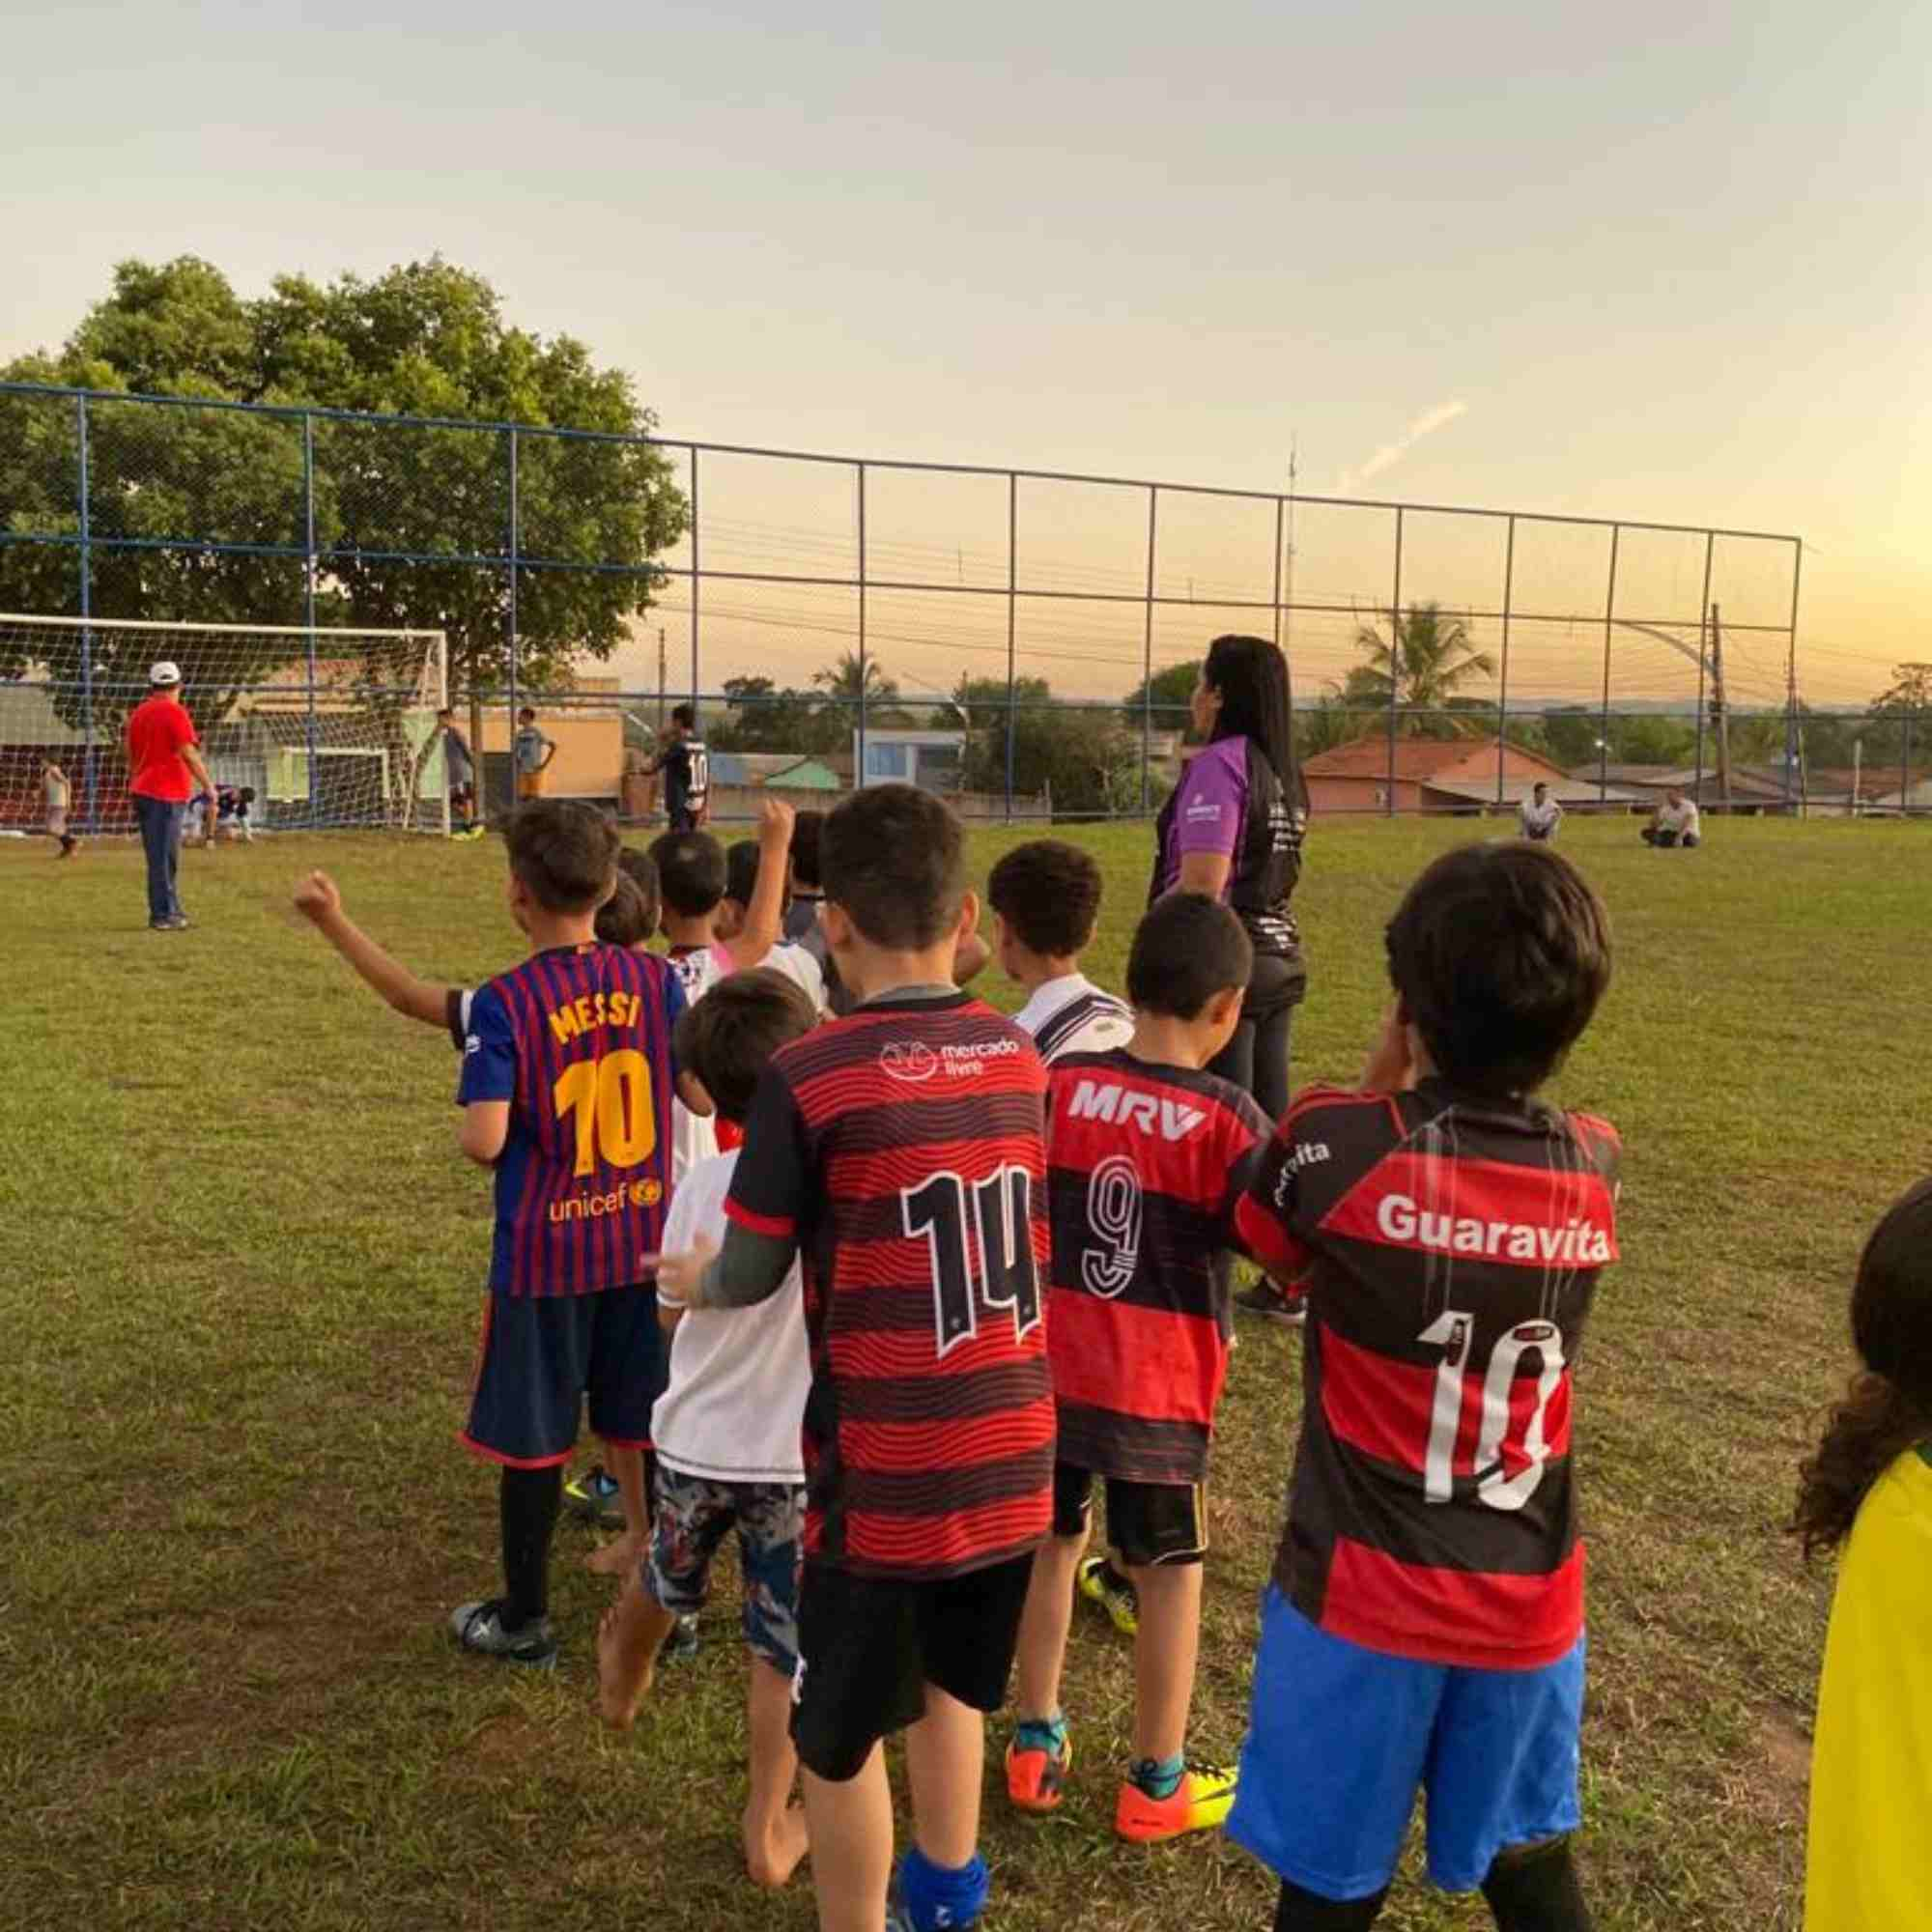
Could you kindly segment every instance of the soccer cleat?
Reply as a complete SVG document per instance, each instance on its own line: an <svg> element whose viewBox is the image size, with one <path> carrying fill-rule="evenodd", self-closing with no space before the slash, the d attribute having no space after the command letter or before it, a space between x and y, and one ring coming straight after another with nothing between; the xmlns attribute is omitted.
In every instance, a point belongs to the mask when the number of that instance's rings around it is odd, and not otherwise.
<svg viewBox="0 0 1932 1932"><path fill-rule="evenodd" d="M529 1668L553 1668L557 1661L557 1647L547 1617L541 1617L513 1633L503 1629L503 1599L468 1602L452 1611L449 1621L453 1636L463 1649Z"/></svg>
<svg viewBox="0 0 1932 1932"><path fill-rule="evenodd" d="M1077 1587L1079 1594L1103 1611L1120 1634L1131 1637L1138 1634L1138 1600L1133 1585L1114 1572L1105 1556L1093 1556L1082 1560L1077 1571Z"/></svg>
<svg viewBox="0 0 1932 1932"><path fill-rule="evenodd" d="M1130 1776L1122 1782L1117 1802L1115 1828L1118 1836L1132 1843L1156 1844L1190 1833L1220 1828L1227 1818L1236 1795L1236 1774L1233 1768L1189 1765L1172 1794L1165 1798L1154 1798Z"/></svg>
<svg viewBox="0 0 1932 1932"><path fill-rule="evenodd" d="M565 1484L562 1492L563 1505L573 1514L607 1529L622 1529L625 1525L619 1484L598 1463L593 1463L583 1473Z"/></svg>
<svg viewBox="0 0 1932 1932"><path fill-rule="evenodd" d="M1298 1326L1304 1324L1306 1314L1304 1298L1298 1294L1292 1297L1284 1294L1264 1277L1234 1295L1235 1306L1242 1312L1257 1315L1282 1325Z"/></svg>
<svg viewBox="0 0 1932 1932"><path fill-rule="evenodd" d="M697 1618L695 1613L677 1617L672 1631L663 1646L662 1657L666 1662L685 1662L697 1655L700 1646Z"/></svg>
<svg viewBox="0 0 1932 1932"><path fill-rule="evenodd" d="M1008 1747L1005 1762L1009 1796L1013 1805L1024 1812L1045 1815L1057 1809L1063 1802L1065 1781L1072 1764L1073 1754L1070 1734L1065 1738L1057 1755L1037 1747L1022 1748L1017 1734Z"/></svg>

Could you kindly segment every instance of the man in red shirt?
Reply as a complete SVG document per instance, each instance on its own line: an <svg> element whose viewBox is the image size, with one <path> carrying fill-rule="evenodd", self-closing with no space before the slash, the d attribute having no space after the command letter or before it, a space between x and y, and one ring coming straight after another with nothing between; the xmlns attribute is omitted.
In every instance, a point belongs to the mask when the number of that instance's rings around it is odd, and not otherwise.
<svg viewBox="0 0 1932 1932"><path fill-rule="evenodd" d="M129 773L129 788L147 860L150 930L178 930L187 926L177 894L177 867L183 818L188 801L198 785L213 802L216 788L199 749L194 725L181 699L181 670L172 661L158 661L150 669L150 696L129 715L124 731Z"/></svg>

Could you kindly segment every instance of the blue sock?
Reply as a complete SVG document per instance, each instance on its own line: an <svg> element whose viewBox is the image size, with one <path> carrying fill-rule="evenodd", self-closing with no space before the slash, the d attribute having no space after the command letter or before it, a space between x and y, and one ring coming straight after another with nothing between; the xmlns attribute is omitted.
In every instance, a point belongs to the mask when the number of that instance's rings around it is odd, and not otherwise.
<svg viewBox="0 0 1932 1932"><path fill-rule="evenodd" d="M965 1928L976 1924L983 1908L989 1888L989 1873L983 1858L977 1853L966 1865L956 1868L938 1867L915 1846L906 1852L898 1870L900 1897L915 1932L942 1932L942 1928Z"/></svg>
<svg viewBox="0 0 1932 1932"><path fill-rule="evenodd" d="M1067 1724L1063 1712L1056 1712L1051 1719L1024 1719L1017 1725L1014 1742L1019 1750L1042 1750L1056 1759L1064 1753L1067 1738Z"/></svg>
<svg viewBox="0 0 1932 1932"><path fill-rule="evenodd" d="M1147 1758L1136 1761L1129 1772L1132 1781L1150 1797L1159 1801L1170 1798L1179 1787L1185 1773L1184 1755L1177 1753L1163 1760Z"/></svg>

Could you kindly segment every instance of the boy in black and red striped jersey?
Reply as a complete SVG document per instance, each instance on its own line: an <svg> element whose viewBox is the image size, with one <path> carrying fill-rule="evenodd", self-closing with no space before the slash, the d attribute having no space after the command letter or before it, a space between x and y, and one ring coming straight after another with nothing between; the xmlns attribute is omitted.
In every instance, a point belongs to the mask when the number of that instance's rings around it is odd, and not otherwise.
<svg viewBox="0 0 1932 1932"><path fill-rule="evenodd" d="M1058 1059L1049 1077L1049 1166L1052 1239L1048 1331L1058 1419L1054 1537L1037 1555L1019 1646L1020 1723L1006 1757L1009 1798L1023 1810L1057 1809L1072 1751L1060 1702L1060 1682L1095 1475L1106 1479L1109 1534L1137 1593L1135 1755L1116 1799L1116 1833L1145 1844L1221 1825L1234 1796L1233 1771L1186 1764L1183 1747L1197 1655L1206 1528L1204 1485L1214 1413L1226 1376L1232 1309L1223 1254L1270 1124L1246 1093L1204 1071L1238 1025L1253 949L1236 916L1208 896L1177 893L1157 901L1137 929L1126 974L1135 1025L1124 1046Z"/></svg>
<svg viewBox="0 0 1932 1932"><path fill-rule="evenodd" d="M978 904L965 886L961 826L935 797L890 783L858 791L828 816L822 833L823 926L855 1009L778 1052L760 1082L728 1197L723 1251L662 1258L659 1298L694 1306L747 1306L775 1293L799 1256L813 1376L803 1425L808 1501L793 1733L802 1765L814 1881L824 1932L973 1925L982 1912L988 1878L977 1845L986 1714L1003 1702L1032 1562L1051 1516L1054 1417L1038 1276L1046 1255L1043 1066L1024 1034L951 983L957 944L977 923ZM893 1810L880 1741L902 1726L915 1799L914 1840L892 1886Z"/></svg>
<svg viewBox="0 0 1932 1932"><path fill-rule="evenodd" d="M1482 1890L1504 1932L1580 1932L1589 1922L1572 1861L1584 1670L1582 1549L1575 1525L1571 1379L1599 1271L1615 1259L1616 1135L1605 1122L1532 1098L1587 1025L1610 978L1610 948L1604 909L1582 877L1548 846L1511 841L1452 851L1423 871L1386 931L1395 1005L1359 1092L1314 1088L1290 1107L1238 1218L1249 1246L1279 1272L1299 1274L1308 1298L1303 1428L1283 1537L1263 1609L1251 1719L1229 1833L1282 1877L1277 1932L1356 1932L1372 1924L1388 1890L1418 1785L1427 1792L1429 1875L1446 1890Z"/></svg>

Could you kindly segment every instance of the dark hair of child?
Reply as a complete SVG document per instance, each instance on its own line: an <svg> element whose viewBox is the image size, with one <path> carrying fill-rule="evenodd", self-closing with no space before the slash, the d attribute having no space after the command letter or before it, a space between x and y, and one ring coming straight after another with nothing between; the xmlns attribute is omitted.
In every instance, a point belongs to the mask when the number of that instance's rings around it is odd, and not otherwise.
<svg viewBox="0 0 1932 1932"><path fill-rule="evenodd" d="M594 932L600 942L629 949L648 941L655 931L657 923L634 880L621 867L616 874L612 895L597 910Z"/></svg>
<svg viewBox="0 0 1932 1932"><path fill-rule="evenodd" d="M1591 1020L1611 978L1611 948L1606 915L1597 895L1575 867L1547 846L1512 841L1463 847L1438 857L1410 886L1385 933L1391 981L1439 1073L1452 1085L1478 1096L1505 1099L1529 1094L1549 1077Z"/></svg>
<svg viewBox="0 0 1932 1932"><path fill-rule="evenodd" d="M696 918L713 911L724 895L726 877L724 851L718 840L707 833L690 831L662 834L651 845L649 855L657 868L663 905L681 917Z"/></svg>
<svg viewBox="0 0 1932 1932"><path fill-rule="evenodd" d="M647 852L625 845L620 848L617 860L618 869L630 879L639 892L644 910L648 934L657 931L662 909L661 891L657 867Z"/></svg>
<svg viewBox="0 0 1932 1932"><path fill-rule="evenodd" d="M587 804L570 800L536 800L521 806L511 817L505 835L510 869L545 910L560 915L591 912L611 894L615 876L619 839L615 825L606 813Z"/></svg>
<svg viewBox="0 0 1932 1932"><path fill-rule="evenodd" d="M811 1030L816 1018L811 1003L793 981L774 971L755 969L728 975L681 1013L673 1031L673 1050L679 1066L692 1072L709 1094L720 1117L741 1126L749 1115L759 1078L773 1054L782 1045Z"/></svg>
<svg viewBox="0 0 1932 1932"><path fill-rule="evenodd" d="M1138 1009L1183 1020L1193 1020L1215 995L1229 988L1246 988L1253 964L1253 945L1236 914L1214 899L1200 894L1173 893L1156 901L1140 922L1130 951L1126 979L1129 1001Z"/></svg>
<svg viewBox="0 0 1932 1932"><path fill-rule="evenodd" d="M1092 942L1101 901L1102 884L1098 864L1084 849L1062 840L1040 838L1009 850L995 865L988 878L987 901L1024 946L1037 954L1053 957L1076 955Z"/></svg>
<svg viewBox="0 0 1932 1932"><path fill-rule="evenodd" d="M825 813L817 810L803 810L796 813L789 854L793 883L800 888L815 891L820 887L820 845Z"/></svg>
<svg viewBox="0 0 1932 1932"><path fill-rule="evenodd" d="M696 726L696 709L689 703L679 703L670 711L673 722L689 729Z"/></svg>
<svg viewBox="0 0 1932 1932"><path fill-rule="evenodd" d="M828 814L821 836L821 877L826 899L843 909L862 938L889 951L922 951L937 945L955 925L966 890L963 830L956 816L934 795L905 783L884 783L857 790Z"/></svg>
<svg viewBox="0 0 1932 1932"><path fill-rule="evenodd" d="M1799 1496L1790 1530L1801 1538L1806 1558L1836 1547L1849 1534L1864 1497L1883 1471L1903 1452L1932 1440L1932 1179L1917 1183L1890 1208L1865 1241L1851 1297L1851 1324L1855 1346L1863 1366L1833 1411L1815 1453L1802 1464Z"/></svg>
<svg viewBox="0 0 1932 1932"><path fill-rule="evenodd" d="M757 880L760 855L757 842L750 838L733 842L725 851L725 883L723 896L736 901L741 905L749 905Z"/></svg>

